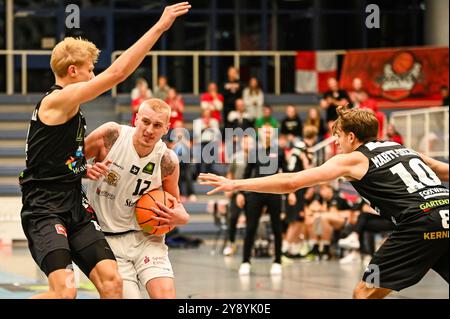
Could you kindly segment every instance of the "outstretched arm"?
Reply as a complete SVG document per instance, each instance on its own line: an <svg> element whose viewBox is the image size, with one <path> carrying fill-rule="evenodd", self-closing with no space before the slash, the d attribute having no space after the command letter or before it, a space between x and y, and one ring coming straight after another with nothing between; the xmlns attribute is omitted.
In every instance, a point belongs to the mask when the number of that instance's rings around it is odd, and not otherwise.
<svg viewBox="0 0 450 319"><path fill-rule="evenodd" d="M202 174L199 176L201 184L215 186L216 188L207 194L212 194L221 191L250 191L264 193L269 193L282 194L294 192L299 189L315 185L322 182L332 181L339 177L348 177L356 179L361 179L367 171L369 164L367 158L359 152L355 152L348 154L336 155L321 166L296 173L285 173L277 174L265 177L239 180L230 180L226 178L212 174Z"/></svg>
<svg viewBox="0 0 450 319"><path fill-rule="evenodd" d="M176 18L187 13L191 7L188 2L183 2L166 7L159 21L134 44L128 49L107 69L91 80L86 82L81 82L68 85L61 90L57 91L46 98L46 103L49 108L56 107L60 108L63 104L66 107L65 112L69 112L73 110L81 104L91 100L123 81L140 65L148 52L153 46L162 34L170 28Z"/></svg>
<svg viewBox="0 0 450 319"><path fill-rule="evenodd" d="M449 181L449 163L445 163L434 159L430 157L423 154L419 154L419 155L422 159L436 174L439 178L440 179L444 181Z"/></svg>

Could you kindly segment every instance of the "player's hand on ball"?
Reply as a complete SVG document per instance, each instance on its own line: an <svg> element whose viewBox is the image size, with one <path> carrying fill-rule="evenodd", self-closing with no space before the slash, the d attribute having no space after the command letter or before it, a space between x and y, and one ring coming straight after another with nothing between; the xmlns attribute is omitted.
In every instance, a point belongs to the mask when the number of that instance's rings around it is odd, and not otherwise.
<svg viewBox="0 0 450 319"><path fill-rule="evenodd" d="M171 26L177 17L178 17L187 13L191 7L191 5L187 2L182 2L169 6L165 8L163 13L157 24L162 31L167 31Z"/></svg>
<svg viewBox="0 0 450 319"><path fill-rule="evenodd" d="M101 177L103 176L107 176L109 171L109 166L112 162L111 160L107 160L103 162L97 162L93 165L88 164L87 167L86 177L92 180L97 180Z"/></svg>
<svg viewBox="0 0 450 319"><path fill-rule="evenodd" d="M160 226L153 226L157 228L165 226L169 226L174 227L179 225L183 225L187 223L189 219L189 215L182 204L177 202L174 204L174 208L170 208L166 206L162 203L156 200L156 203L160 209L152 208L150 209L159 216L152 216L151 218L160 222Z"/></svg>
<svg viewBox="0 0 450 319"><path fill-rule="evenodd" d="M198 178L198 181L199 179L201 185L206 185L213 186L216 188L206 193L209 195L222 191L226 192L227 191L234 191L234 181L224 177L209 173L207 174L201 173Z"/></svg>

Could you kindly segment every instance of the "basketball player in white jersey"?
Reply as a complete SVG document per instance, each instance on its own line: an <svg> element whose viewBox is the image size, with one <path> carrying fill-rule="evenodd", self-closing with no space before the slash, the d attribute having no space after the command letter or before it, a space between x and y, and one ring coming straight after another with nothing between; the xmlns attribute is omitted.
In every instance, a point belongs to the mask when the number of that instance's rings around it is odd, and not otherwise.
<svg viewBox="0 0 450 319"><path fill-rule="evenodd" d="M175 289L171 264L168 257L168 249L164 241L164 236L150 235L143 232L135 219L134 206L137 200L144 194L152 190L161 188L174 196L176 200L174 208L170 209L161 203L157 211L160 216L154 218L165 225L174 226L186 224L190 218L179 200L180 195L178 186L179 164L176 154L161 141L161 137L169 131L170 106L160 99L148 99L140 105L136 121L136 128L111 122L104 124L92 132L85 140L86 158L94 158L95 162L111 162L107 175L89 182L87 195L96 213L98 221L117 260L120 274L123 280L123 298L140 298L139 282L145 287L150 298L175 298Z"/></svg>

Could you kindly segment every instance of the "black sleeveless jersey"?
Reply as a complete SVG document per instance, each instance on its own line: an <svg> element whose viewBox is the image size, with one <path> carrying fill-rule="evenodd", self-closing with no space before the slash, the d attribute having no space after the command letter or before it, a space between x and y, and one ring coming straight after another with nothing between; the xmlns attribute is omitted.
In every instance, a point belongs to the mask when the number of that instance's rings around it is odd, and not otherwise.
<svg viewBox="0 0 450 319"><path fill-rule="evenodd" d="M40 121L38 113L42 99L37 105L33 113L28 130L26 149L26 168L20 175L19 179L20 185L31 185L36 182L43 182L53 184L59 184L80 183L82 177L85 173L87 167L84 155L84 140L86 128L85 118L80 111L73 117L65 123L58 125L47 125ZM46 96L55 90L62 89L62 87L55 85L44 95Z"/></svg>
<svg viewBox="0 0 450 319"><path fill-rule="evenodd" d="M365 155L369 160L369 167L365 176L360 180L349 181L365 201L382 216L397 224L411 217L425 213L432 208L449 204L449 190L443 186L437 175L425 164L417 153L394 142L387 141L383 142L368 142L355 149Z"/></svg>

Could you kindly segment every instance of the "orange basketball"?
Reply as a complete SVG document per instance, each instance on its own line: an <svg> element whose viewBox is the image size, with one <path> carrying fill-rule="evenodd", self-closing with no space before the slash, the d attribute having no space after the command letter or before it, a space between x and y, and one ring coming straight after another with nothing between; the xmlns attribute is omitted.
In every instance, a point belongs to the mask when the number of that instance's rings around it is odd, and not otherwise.
<svg viewBox="0 0 450 319"><path fill-rule="evenodd" d="M155 208L160 210L156 202L158 201L162 203L166 206L170 208L174 208L175 197L168 193L159 189L155 189L143 195L137 202L135 206L135 213L137 221L142 230L147 233L151 235L161 235L166 233L173 229L173 227L167 226L157 229L153 226L160 226L160 221L154 220L150 218L153 216L160 216L151 210L151 208Z"/></svg>

